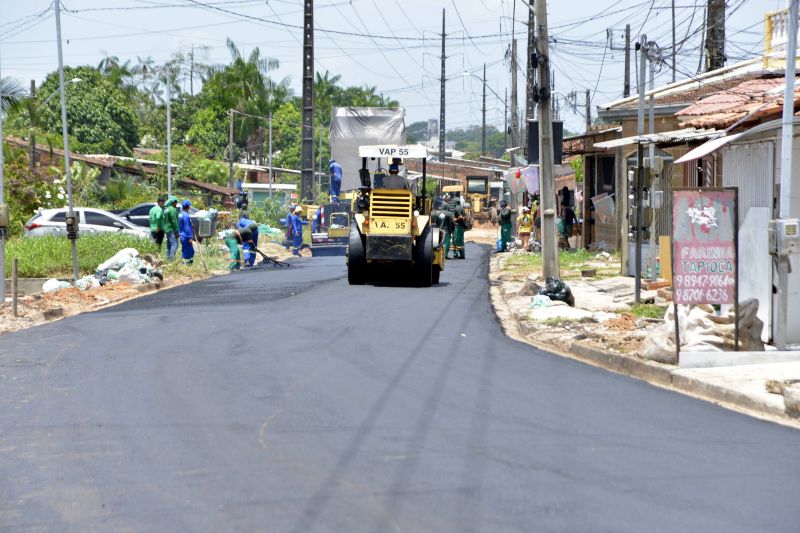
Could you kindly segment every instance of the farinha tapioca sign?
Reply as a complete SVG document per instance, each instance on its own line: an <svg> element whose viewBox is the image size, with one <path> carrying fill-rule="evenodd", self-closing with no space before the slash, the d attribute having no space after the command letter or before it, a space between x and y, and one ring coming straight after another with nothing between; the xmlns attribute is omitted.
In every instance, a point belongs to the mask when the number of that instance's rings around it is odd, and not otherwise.
<svg viewBox="0 0 800 533"><path fill-rule="evenodd" d="M733 188L693 189L677 189L673 190L673 230L672 238L674 303L679 304L734 304L737 298L737 190Z"/></svg>

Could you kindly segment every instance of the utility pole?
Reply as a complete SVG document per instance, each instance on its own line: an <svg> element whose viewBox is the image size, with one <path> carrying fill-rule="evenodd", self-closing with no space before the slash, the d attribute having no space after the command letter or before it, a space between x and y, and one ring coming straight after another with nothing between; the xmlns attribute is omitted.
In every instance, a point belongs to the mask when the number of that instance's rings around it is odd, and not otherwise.
<svg viewBox="0 0 800 533"><path fill-rule="evenodd" d="M56 24L58 55L59 85L61 110L62 133L64 149L65 167L65 174L67 190L68 207L67 218L74 220L75 216L73 202L70 157L67 118L67 114L63 60L60 15L60 1L54 2ZM76 232L74 235L68 234L71 244L71 250L73 265L73 277L75 281L79 278L77 246L76 240L78 236Z"/></svg>
<svg viewBox="0 0 800 533"><path fill-rule="evenodd" d="M308 200L312 198L312 186L314 178L315 160L314 153L315 149L314 141L314 41L313 0L304 0L303 71L303 92L301 163L301 199Z"/></svg>
<svg viewBox="0 0 800 533"><path fill-rule="evenodd" d="M643 145L640 141L637 145L637 170L634 197L634 207L636 211L635 220L636 224L634 229L636 242L635 249L635 303L641 303L641 271L642 259L641 255L643 211L642 204L642 190L644 178L644 162ZM644 133L645 92L646 74L646 52L647 44L646 35L642 34L640 39L639 48L638 104L637 123L637 135L641 137Z"/></svg>
<svg viewBox="0 0 800 533"><path fill-rule="evenodd" d="M672 33L672 82L674 83L676 80L676 41L675 18L675 0L671 0L671 11Z"/></svg>
<svg viewBox="0 0 800 533"><path fill-rule="evenodd" d="M172 195L171 161L171 85L172 79L169 73L167 73L166 86L166 107L167 147L167 178L168 196Z"/></svg>
<svg viewBox="0 0 800 533"><path fill-rule="evenodd" d="M445 10L443 7L442 12L441 56L440 89L440 106L439 129L439 159L441 163L445 163L445 141L446 131L445 127L446 83L446 77L445 30Z"/></svg>
<svg viewBox="0 0 800 533"><path fill-rule="evenodd" d="M517 80L517 43L516 38L512 39L511 64L511 133L511 140L512 148L519 146L519 126L518 103ZM515 159L515 155L512 152L512 163Z"/></svg>
<svg viewBox="0 0 800 533"><path fill-rule="evenodd" d="M4 185L4 153L3 125L2 96L2 69L0 65L0 206L7 209L5 200ZM5 242L7 235L7 228L0 227L0 304L5 302L6 285L5 284Z"/></svg>
<svg viewBox="0 0 800 533"><path fill-rule="evenodd" d="M588 88L585 92L585 107L586 129L587 133L589 132L591 125L592 121L591 114L591 106L590 91Z"/></svg>
<svg viewBox="0 0 800 533"><path fill-rule="evenodd" d="M273 140L272 115L272 111L270 111L268 117L269 128L268 155L269 177L269 196L271 200L273 196L273 166L272 162L273 148L272 144Z"/></svg>
<svg viewBox="0 0 800 533"><path fill-rule="evenodd" d="M786 47L785 87L784 91L781 140L781 158L779 212L779 219L785 219L790 217L792 169L793 161L792 153L793 147L793 124L794 106L786 103L794 101L794 96L796 69L798 0L789 0L788 27L788 41ZM778 283L778 293L779 297L775 336L776 347L780 350L786 350L786 339L788 304L788 273L790 265L789 257L785 255L777 255Z"/></svg>
<svg viewBox="0 0 800 533"><path fill-rule="evenodd" d="M712 71L723 67L725 60L725 0L708 0L706 26L706 52L707 66L706 71Z"/></svg>
<svg viewBox="0 0 800 533"><path fill-rule="evenodd" d="M630 96L630 53L631 49L630 44L630 24L626 24L625 31L624 74L624 82L623 97L626 98Z"/></svg>
<svg viewBox="0 0 800 533"><path fill-rule="evenodd" d="M542 240L543 274L545 278L560 276L559 255L556 234L556 218L557 214L553 154L552 122L550 80L550 72L546 0L540 0L535 3L535 16L537 27L536 43L538 94L538 109L539 143L542 214Z"/></svg>
<svg viewBox="0 0 800 533"><path fill-rule="evenodd" d="M535 104L533 96L534 79L535 75L534 66L532 59L535 51L535 19L533 9L528 9L528 30L526 74L526 130L527 132L528 122L535 119ZM525 145L527 148L527 141Z"/></svg>
<svg viewBox="0 0 800 533"><path fill-rule="evenodd" d="M233 141L234 135L234 126L233 122L234 110L230 108L228 112L229 116L229 138L228 149L229 171L229 186L231 189L235 188L234 179L234 154L233 149L234 145Z"/></svg>
<svg viewBox="0 0 800 533"><path fill-rule="evenodd" d="M506 87L504 95L504 148L508 148L508 106L508 90Z"/></svg>
<svg viewBox="0 0 800 533"><path fill-rule="evenodd" d="M481 147L481 155L484 156L486 155L486 65L484 62L483 71L483 78L482 107L482 124Z"/></svg>
<svg viewBox="0 0 800 533"><path fill-rule="evenodd" d="M35 148L36 146L35 134L36 106L35 98L36 94L36 84L35 80L31 80L30 85L30 93L29 116L30 125L29 134L29 168L34 171L36 158Z"/></svg>

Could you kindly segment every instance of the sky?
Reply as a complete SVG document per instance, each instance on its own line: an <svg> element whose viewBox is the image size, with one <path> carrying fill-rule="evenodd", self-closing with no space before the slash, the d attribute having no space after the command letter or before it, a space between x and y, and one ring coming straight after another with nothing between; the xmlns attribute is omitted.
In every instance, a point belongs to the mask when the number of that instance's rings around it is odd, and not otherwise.
<svg viewBox="0 0 800 533"><path fill-rule="evenodd" d="M341 75L343 84L376 86L378 91L399 101L406 110L406 123L439 117L442 13L445 9L447 129L481 124L482 69L485 63L487 83L487 124L504 127L504 93L511 94L509 48L513 34L518 40L519 55L518 84L520 113L524 109L528 6L524 0L315 0L315 70ZM108 54L134 63L149 55L159 64L176 52L188 53L194 46L196 60L209 64L226 63L230 57L224 42L230 37L245 54L258 46L264 55L278 59L280 66L271 76L288 79L298 95L301 91L303 0L61 0L65 65L96 65ZM657 75L657 85L671 81L671 4L675 4L678 80L698 73L704 0L549 0L547 13L551 39L550 53L560 116L569 131L584 131L585 90L590 90L592 107L622 97L625 24L630 24L633 43L642 32L660 45L668 62ZM3 76L12 76L27 86L32 78L40 82L57 67L56 27L51 0L0 0L0 67ZM784 8L787 0L727 0L726 25L728 64L760 55L765 12ZM635 92L636 74L632 67L632 88Z"/></svg>

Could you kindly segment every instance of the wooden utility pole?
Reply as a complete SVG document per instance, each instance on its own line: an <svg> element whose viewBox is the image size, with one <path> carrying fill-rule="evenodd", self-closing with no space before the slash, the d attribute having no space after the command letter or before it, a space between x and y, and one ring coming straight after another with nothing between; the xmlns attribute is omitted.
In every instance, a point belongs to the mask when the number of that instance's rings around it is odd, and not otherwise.
<svg viewBox="0 0 800 533"><path fill-rule="evenodd" d="M313 0L304 0L303 65L303 91L301 162L301 200L311 200L313 192L312 188L315 166L314 123L314 43Z"/></svg>
<svg viewBox="0 0 800 533"><path fill-rule="evenodd" d="M628 98L630 95L630 53L631 49L630 44L630 25L626 24L625 30L625 34L624 73L624 82L623 97Z"/></svg>
<svg viewBox="0 0 800 533"><path fill-rule="evenodd" d="M725 0L708 0L707 10L705 47L706 53L706 71L712 71L723 67L725 60Z"/></svg>
<svg viewBox="0 0 800 533"><path fill-rule="evenodd" d="M553 155L552 120L550 80L550 69L548 43L547 14L546 0L540 0L535 3L537 71L538 91L539 95L538 104L539 149L540 165L542 222L541 220L542 236L543 273L545 278L560 276L558 245L556 234L556 219L557 213Z"/></svg>
<svg viewBox="0 0 800 533"><path fill-rule="evenodd" d="M591 92L588 88L585 92L585 108L586 128L587 134L591 126L592 121L591 112Z"/></svg>
<svg viewBox="0 0 800 533"><path fill-rule="evenodd" d="M439 129L439 162L445 163L445 139L446 137L445 122L446 88L446 76L445 31L445 9L442 9L442 16L441 52L440 92L440 106Z"/></svg>

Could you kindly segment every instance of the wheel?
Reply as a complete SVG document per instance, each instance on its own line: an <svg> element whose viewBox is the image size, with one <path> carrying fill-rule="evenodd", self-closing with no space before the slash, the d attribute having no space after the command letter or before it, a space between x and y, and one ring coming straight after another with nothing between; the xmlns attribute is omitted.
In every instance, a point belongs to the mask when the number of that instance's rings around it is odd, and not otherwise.
<svg viewBox="0 0 800 533"><path fill-rule="evenodd" d="M351 229L347 255L348 277L348 281L350 285L362 285L366 282L367 266L365 251L364 240L356 228Z"/></svg>
<svg viewBox="0 0 800 533"><path fill-rule="evenodd" d="M416 285L422 287L430 287L432 282L432 276L433 247L431 226L428 224L414 244L413 255L414 262L413 267L413 280Z"/></svg>
<svg viewBox="0 0 800 533"><path fill-rule="evenodd" d="M435 286L435 284L439 284L440 278L441 269L437 266L434 266L432 270L432 282Z"/></svg>

